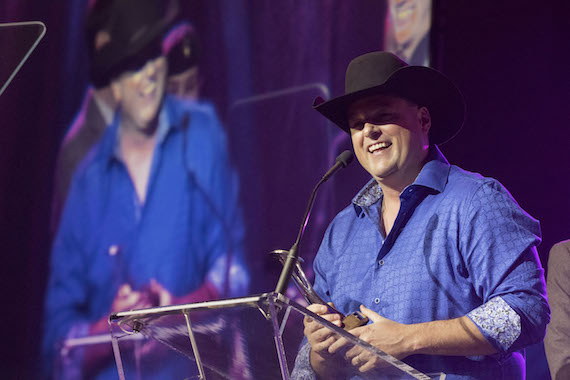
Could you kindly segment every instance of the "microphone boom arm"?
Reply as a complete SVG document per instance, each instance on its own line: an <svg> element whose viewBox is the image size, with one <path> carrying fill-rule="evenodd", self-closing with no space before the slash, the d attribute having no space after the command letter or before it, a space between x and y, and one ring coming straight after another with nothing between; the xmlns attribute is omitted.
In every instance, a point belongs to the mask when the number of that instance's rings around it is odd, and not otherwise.
<svg viewBox="0 0 570 380"><path fill-rule="evenodd" d="M286 290L292 273L299 257L298 248L313 206L316 194L321 184L325 182L340 169L345 167L353 160L353 153L347 149L337 157L334 165L321 179L314 188L309 199L296 240L290 250L285 262L276 287L275 292L284 295Z"/></svg>

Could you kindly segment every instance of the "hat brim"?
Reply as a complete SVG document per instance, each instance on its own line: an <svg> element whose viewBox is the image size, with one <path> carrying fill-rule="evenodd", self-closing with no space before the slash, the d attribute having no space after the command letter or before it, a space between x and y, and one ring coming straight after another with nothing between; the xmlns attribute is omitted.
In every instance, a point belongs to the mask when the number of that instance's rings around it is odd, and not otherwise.
<svg viewBox="0 0 570 380"><path fill-rule="evenodd" d="M146 51L152 50L156 56L160 56L162 52L161 49L161 42L168 26L167 22L162 22L149 28L143 37L139 39L135 42L118 51L115 47L103 50L98 55L95 59L95 67L106 76L110 81L127 69L131 69L133 58L136 58ZM149 49L150 45L153 45L154 49Z"/></svg>
<svg viewBox="0 0 570 380"><path fill-rule="evenodd" d="M436 70L421 66L406 66L394 71L383 84L346 94L322 103L314 102L313 107L320 113L349 134L348 115L349 107L358 100L375 95L394 95L411 101L419 105L427 107L431 115L432 125L430 133L430 142L436 144L442 144L453 138L462 128L465 116L465 103L461 93L451 80Z"/></svg>

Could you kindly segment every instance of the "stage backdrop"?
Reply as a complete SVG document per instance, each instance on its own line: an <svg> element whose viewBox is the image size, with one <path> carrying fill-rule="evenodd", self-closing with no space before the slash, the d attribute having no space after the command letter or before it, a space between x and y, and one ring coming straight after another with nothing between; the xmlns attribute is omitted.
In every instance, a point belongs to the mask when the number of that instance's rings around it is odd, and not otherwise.
<svg viewBox="0 0 570 380"><path fill-rule="evenodd" d="M453 163L500 180L527 211L542 222L544 238L540 253L544 264L551 245L570 236L570 181L567 127L570 123L565 103L570 90L565 74L569 55L562 27L567 5L539 6L514 1L473 3L468 1L435 2L416 12L413 25L384 1L302 0L281 1L261 0L191 0L181 2L181 16L191 20L199 34L202 48L203 97L214 103L227 131L233 160L241 175L243 204L246 214L248 259L252 277L252 292L257 293L274 289L280 267L267 256L270 249L288 249L294 240L310 190L338 153L350 146L345 135L310 109L313 96L333 97L344 93L344 71L349 61L357 55L387 46L418 64L431 64L453 78L465 95L468 105L467 123L458 138L441 148ZM61 139L74 117L88 84L86 55L82 30L86 1L61 0L56 2L4 0L0 5L0 22L39 20L47 25L46 37L0 99L2 123L0 128L1 232L3 247L1 271L3 297L2 324L8 335L2 339L0 372L8 378L32 378L40 340L39 333L51 240L49 227L55 160ZM368 177L356 164L322 187L301 250L308 273L321 236L332 217L346 205Z"/></svg>

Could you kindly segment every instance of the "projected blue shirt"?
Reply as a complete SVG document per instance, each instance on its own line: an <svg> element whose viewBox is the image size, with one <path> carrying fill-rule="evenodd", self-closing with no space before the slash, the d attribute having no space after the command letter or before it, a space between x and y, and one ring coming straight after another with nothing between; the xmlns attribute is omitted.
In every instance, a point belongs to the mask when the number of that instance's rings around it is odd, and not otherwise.
<svg viewBox="0 0 570 380"><path fill-rule="evenodd" d="M539 223L523 211L499 182L450 165L438 149L433 147L427 163L413 184L401 193L401 208L391 232L384 238L380 228L382 196L381 188L374 180L368 183L354 199L352 204L337 215L327 230L314 263L316 291L327 301L332 301L341 312L348 314L356 310L363 304L386 318L407 324L450 319L467 315L499 353L491 356L465 357L416 355L408 357L405 362L425 373L445 372L448 379L524 378L523 346L542 341L549 316L543 273L535 247L540 241ZM306 343L298 356L295 370L297 378L310 378L314 376L308 362L309 347Z"/></svg>
<svg viewBox="0 0 570 380"><path fill-rule="evenodd" d="M118 118L107 130L100 143L85 160L75 176L52 252L50 280L48 286L44 327L44 353L48 361L54 358L54 346L64 338L86 336L88 325L108 315L119 285L127 283L139 291L154 278L175 296L183 296L199 288L207 279L216 286L220 295L243 295L248 281L242 259L243 226L237 200L237 180L228 163L226 138L211 108L166 98L160 116L156 144L145 203L140 202L118 149ZM116 370L111 357L107 368L103 368L96 378L117 378ZM174 367L153 364L160 378L169 378ZM226 261L232 258L232 282L228 293Z"/></svg>

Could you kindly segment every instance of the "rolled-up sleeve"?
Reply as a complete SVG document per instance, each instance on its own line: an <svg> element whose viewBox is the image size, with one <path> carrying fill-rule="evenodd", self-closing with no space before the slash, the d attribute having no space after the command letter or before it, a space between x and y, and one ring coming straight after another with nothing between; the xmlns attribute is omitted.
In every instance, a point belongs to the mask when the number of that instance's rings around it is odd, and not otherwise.
<svg viewBox="0 0 570 380"><path fill-rule="evenodd" d="M462 224L467 229L461 234L460 249L464 254L465 261L473 281L474 290L482 300L483 305L471 311L468 316L477 326L486 339L500 352L513 351L541 341L544 337L547 325L550 319L550 310L547 302L544 272L539 260L536 247L540 242L540 224L524 211L520 207L504 187L495 180L489 180L476 190L470 202Z"/></svg>
<svg viewBox="0 0 570 380"><path fill-rule="evenodd" d="M294 368L291 374L291 378L295 380L316 380L316 374L312 368L310 362L310 357L311 347L306 338L304 338L296 358Z"/></svg>

